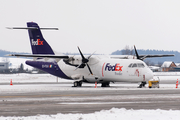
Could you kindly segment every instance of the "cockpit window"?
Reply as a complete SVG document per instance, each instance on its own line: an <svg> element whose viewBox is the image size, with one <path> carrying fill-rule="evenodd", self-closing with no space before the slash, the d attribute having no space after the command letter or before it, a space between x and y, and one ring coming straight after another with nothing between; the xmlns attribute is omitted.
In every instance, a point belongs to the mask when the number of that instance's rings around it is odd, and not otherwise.
<svg viewBox="0 0 180 120"><path fill-rule="evenodd" d="M145 67L143 63L138 63L138 67L142 67L141 68Z"/></svg>
<svg viewBox="0 0 180 120"><path fill-rule="evenodd" d="M137 64L135 63L131 66L133 67L137 67Z"/></svg>
<svg viewBox="0 0 180 120"><path fill-rule="evenodd" d="M132 62L131 64L127 67L131 67L132 66Z"/></svg>
<svg viewBox="0 0 180 120"><path fill-rule="evenodd" d="M132 68L131 67L133 68L135 67L142 68L146 66L142 63L131 63L128 67Z"/></svg>

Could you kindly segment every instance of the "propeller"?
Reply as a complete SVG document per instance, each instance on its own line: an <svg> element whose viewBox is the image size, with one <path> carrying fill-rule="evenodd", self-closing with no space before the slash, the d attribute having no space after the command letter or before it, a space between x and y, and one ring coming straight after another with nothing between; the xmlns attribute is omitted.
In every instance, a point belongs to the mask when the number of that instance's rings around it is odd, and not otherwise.
<svg viewBox="0 0 180 120"><path fill-rule="evenodd" d="M136 55L137 59L142 60L139 56L135 46L134 44L134 48Z"/></svg>
<svg viewBox="0 0 180 120"><path fill-rule="evenodd" d="M88 64L89 60L92 55L92 54L87 58L85 58L81 51L79 47L78 48L78 49L82 58L82 63L76 68L78 69L79 68L83 68L87 65L88 68L90 73L93 75L93 74Z"/></svg>

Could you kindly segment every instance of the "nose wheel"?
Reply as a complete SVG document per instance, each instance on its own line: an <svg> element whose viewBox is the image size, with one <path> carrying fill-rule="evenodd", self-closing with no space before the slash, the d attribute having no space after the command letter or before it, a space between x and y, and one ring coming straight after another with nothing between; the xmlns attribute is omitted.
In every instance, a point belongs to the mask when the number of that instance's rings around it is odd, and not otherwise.
<svg viewBox="0 0 180 120"><path fill-rule="evenodd" d="M145 81L141 82L141 84L137 87L140 88L145 87L146 83L147 85L146 81Z"/></svg>

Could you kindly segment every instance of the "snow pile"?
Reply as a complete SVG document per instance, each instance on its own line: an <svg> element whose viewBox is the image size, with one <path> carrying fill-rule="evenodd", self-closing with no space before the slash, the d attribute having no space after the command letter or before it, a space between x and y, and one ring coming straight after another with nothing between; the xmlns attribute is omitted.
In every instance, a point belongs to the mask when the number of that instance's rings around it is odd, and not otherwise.
<svg viewBox="0 0 180 120"><path fill-rule="evenodd" d="M57 77L49 74L30 74L24 73L21 73L17 74L0 74L0 83L9 83L11 79L14 83L20 83L24 82L22 83L37 82L55 82L57 81ZM58 78L58 81L63 82L68 82L71 80L69 80Z"/></svg>
<svg viewBox="0 0 180 120"><path fill-rule="evenodd" d="M159 110L161 109L153 110L136 110L130 109L132 110L127 110L123 108L119 109L117 108L113 108L109 110L101 110L103 111L87 114L62 114L60 113L56 115L42 115L23 117L0 117L0 120L121 120L119 119L126 120L179 120L180 118L180 111L178 110L168 110L170 111L164 110Z"/></svg>
<svg viewBox="0 0 180 120"><path fill-rule="evenodd" d="M180 76L180 72L154 72L153 75L156 76Z"/></svg>

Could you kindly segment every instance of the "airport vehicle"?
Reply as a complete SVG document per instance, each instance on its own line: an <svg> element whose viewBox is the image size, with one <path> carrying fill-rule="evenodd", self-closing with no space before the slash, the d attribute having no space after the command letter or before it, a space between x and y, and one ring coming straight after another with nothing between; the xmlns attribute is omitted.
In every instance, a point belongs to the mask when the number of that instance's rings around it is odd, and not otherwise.
<svg viewBox="0 0 180 120"><path fill-rule="evenodd" d="M153 81L148 81L149 84L149 88L159 88L159 81L151 80Z"/></svg>
<svg viewBox="0 0 180 120"><path fill-rule="evenodd" d="M51 47L43 37L41 31L41 29L54 29L56 30L58 28L40 28L37 23L32 22L28 22L26 28L15 27L11 29L27 29L29 34L30 42L32 50L33 55L16 54L12 54L8 56L27 57L33 57L33 60L30 60L26 61L26 64L39 69L56 76L59 77L66 79L73 80L74 82L74 87L81 86L83 82L92 83L96 83L94 82L101 83L103 88L104 87L109 87L110 82L122 82L141 83L139 87L141 87L145 85L147 80L148 81L153 78L153 73L145 63L140 59L138 54L136 50L137 59L121 59L117 56L113 58L112 56L94 55L92 54L88 56L88 55L85 56L81 51L79 47L78 48L80 55L70 55L56 54Z"/></svg>

